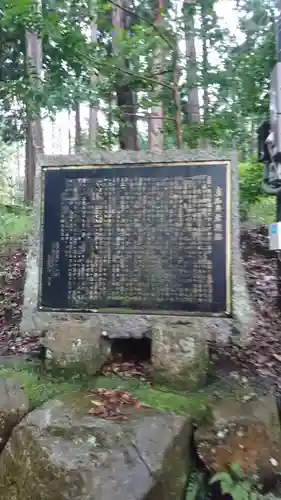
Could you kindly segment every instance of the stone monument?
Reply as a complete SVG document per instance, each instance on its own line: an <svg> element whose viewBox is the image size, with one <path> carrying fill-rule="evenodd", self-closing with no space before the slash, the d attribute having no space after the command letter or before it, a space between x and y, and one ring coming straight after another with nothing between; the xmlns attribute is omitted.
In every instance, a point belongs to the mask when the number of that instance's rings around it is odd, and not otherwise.
<svg viewBox="0 0 281 500"><path fill-rule="evenodd" d="M96 152L90 155L42 156L37 167L33 231L30 239L21 330L36 333L45 332L45 342L56 359L83 362L90 371L98 369L108 355L109 349L102 339L150 337L152 341L152 360L156 373L178 380L191 379L195 384L205 374L208 361L207 342L210 338L225 342L231 337L238 342L246 342L254 322L254 314L245 284L239 244L238 167L235 155L231 152L170 150L162 153L121 151L114 153Z"/></svg>

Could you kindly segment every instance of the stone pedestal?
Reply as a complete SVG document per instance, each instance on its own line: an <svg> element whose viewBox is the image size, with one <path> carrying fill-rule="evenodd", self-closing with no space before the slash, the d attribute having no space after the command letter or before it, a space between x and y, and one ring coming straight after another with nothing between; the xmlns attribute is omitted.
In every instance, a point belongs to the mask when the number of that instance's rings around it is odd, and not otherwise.
<svg viewBox="0 0 281 500"><path fill-rule="evenodd" d="M156 382L163 383L181 390L193 390L202 386L205 384L209 365L209 355L207 341L207 333L203 327L196 329L189 330L187 321L178 322L175 318L168 321L160 323L152 328L152 359L154 370L154 378Z"/></svg>
<svg viewBox="0 0 281 500"><path fill-rule="evenodd" d="M58 359L65 357L69 360L80 358L88 365L92 361L92 365L97 368L103 364L106 350L100 340L101 333L105 332L111 338L139 338L147 336L152 338L152 355L156 370L177 378L182 375L193 384L193 379L198 382L205 377L207 364L207 340L211 339L220 342L227 342L229 338L238 343L245 343L250 337L251 330L255 323L255 316L246 286L240 252L239 231L238 182L238 167L236 157L233 153L222 151L199 151L171 150L161 154L149 152L134 152L124 151L113 154L98 152L85 156L66 156L42 157L37 168L36 189L33 230L28 254L23 313L21 328L23 332L38 334L43 330L47 330L46 343ZM42 198L41 187L41 165L55 166L64 165L109 165L181 162L203 162L206 161L231 161L231 187L232 191L231 210L231 263L232 285L231 295L232 317L205 316L130 314L109 314L92 312L83 314L39 311L37 306L38 302L40 267L40 245L42 234L40 211ZM64 356L68 351L71 355Z"/></svg>

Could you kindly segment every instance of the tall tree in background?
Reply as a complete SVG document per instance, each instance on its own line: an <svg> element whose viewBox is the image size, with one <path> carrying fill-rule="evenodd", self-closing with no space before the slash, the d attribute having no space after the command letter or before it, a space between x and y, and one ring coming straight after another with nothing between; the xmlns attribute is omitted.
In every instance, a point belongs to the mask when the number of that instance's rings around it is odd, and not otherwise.
<svg viewBox="0 0 281 500"><path fill-rule="evenodd" d="M268 85L270 72L274 64L274 0L239 0L237 10L240 32L240 39L223 27L216 14L216 0L185 0L181 15L178 11L179 4L173 0L146 0L140 3L132 0L64 0L43 0L42 13L30 8L29 1L7 0L0 21L0 113L1 121L0 134L5 142L13 142L28 137L27 118L39 120L39 109L53 118L59 110L76 111L76 150L82 149L90 141L93 147L104 148L138 149L148 147L148 136L141 126L137 127L137 115L147 120L151 111L155 117L150 122L149 144L151 148L175 147L180 144L178 123L183 122L183 146L193 147L205 141L210 145L232 147L234 142L242 158L247 158L255 150L254 128L268 113ZM90 105L89 130L83 130L80 115L86 104ZM37 37L40 33L43 46L43 78L36 77L41 73L41 57ZM97 128L97 107L99 107L103 119ZM185 52L181 42L179 56L176 38L186 42ZM177 89L180 84L182 106L180 110ZM26 164L32 173L32 163L29 158ZM27 146L27 158L31 156L31 149ZM26 198L31 198L30 186ZM195 54L195 45L201 50ZM28 30L29 38L24 35Z"/></svg>
<svg viewBox="0 0 281 500"><path fill-rule="evenodd" d="M26 127L26 147L25 180L25 191L24 198L27 203L33 202L34 192L34 183L36 171L36 155L41 153L42 154L44 150L43 139L43 133L40 112L40 106L37 106L35 101L35 107L31 108L31 104L27 104L26 109L27 124ZM31 87L39 88L40 90L42 74L42 45L41 38L35 30L32 31L26 30L25 36L26 58L26 64L27 74L29 78ZM39 20L41 17L41 6L39 2L31 5L31 15L38 16Z"/></svg>
<svg viewBox="0 0 281 500"><path fill-rule="evenodd" d="M239 29L244 38L239 44L235 39L228 43L228 49L223 78L220 79L220 92L224 99L220 112L224 134L230 143L235 139L235 146L244 160L251 155L256 153L256 137L253 133L256 126L268 116L269 110L269 95L268 95L270 75L275 63L275 0L260 1L246 0L239 0L237 12L239 21Z"/></svg>
<svg viewBox="0 0 281 500"><path fill-rule="evenodd" d="M74 104L75 120L75 152L77 153L81 152L82 144L82 137L81 122L80 107L80 103L77 99Z"/></svg>
<svg viewBox="0 0 281 500"><path fill-rule="evenodd" d="M153 66L157 81L160 85L156 86L156 101L151 110L151 115L149 131L149 145L151 150L163 150L164 142L164 113L163 104L158 97L162 90L161 84L163 81L163 74L164 66L163 62L164 57L162 44L158 42L154 50ZM164 24L165 0L153 0L154 4L154 25L160 29Z"/></svg>
<svg viewBox="0 0 281 500"><path fill-rule="evenodd" d="M199 89L198 85L197 64L195 44L195 24L194 20L195 14L195 4L190 4L190 0L184 0L183 9L184 32L185 38L185 55L186 59L185 64L186 72L187 94L186 100L184 106L185 123L192 124L200 123Z"/></svg>
<svg viewBox="0 0 281 500"><path fill-rule="evenodd" d="M130 71L130 60L126 57L124 48L127 40L130 38L130 31L133 25L133 19L130 14L129 3L127 0L117 0L112 9L112 23L113 27L112 40L113 53L116 58L117 64L121 70L117 79L116 86L117 103L119 110L119 139L120 149L137 150L139 149L137 126L137 115L136 96L131 86L127 76L127 70Z"/></svg>
<svg viewBox="0 0 281 500"><path fill-rule="evenodd" d="M208 17L209 11L211 7L206 0L202 0L200 7L200 21L201 31L200 36L202 43L202 61L201 65L202 69L201 71L202 79L203 101L203 123L205 130L209 120L209 89L208 72L209 68L208 59L208 21L209 21ZM208 144L205 138L203 142L203 147L206 147Z"/></svg>
<svg viewBox="0 0 281 500"><path fill-rule="evenodd" d="M90 104L89 117L89 142L90 148L96 148L97 143L98 125L98 115L97 96L96 98L97 90L97 85L98 77L97 72L95 68L93 68L90 79L92 91L94 95L94 104L91 100ZM89 0L90 27L91 33L91 41L95 46L97 43L97 0Z"/></svg>

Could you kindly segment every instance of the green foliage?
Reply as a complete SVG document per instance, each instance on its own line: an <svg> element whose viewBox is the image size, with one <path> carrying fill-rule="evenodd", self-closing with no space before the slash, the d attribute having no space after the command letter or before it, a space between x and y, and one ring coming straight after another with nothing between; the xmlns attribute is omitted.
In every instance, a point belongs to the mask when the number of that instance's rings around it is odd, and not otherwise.
<svg viewBox="0 0 281 500"><path fill-rule="evenodd" d="M270 224L276 220L276 197L264 194L261 189L261 182L263 175L263 165L252 159L247 162L239 164L239 174L240 196L240 217L242 221L248 220L254 224Z"/></svg>
<svg viewBox="0 0 281 500"><path fill-rule="evenodd" d="M220 488L222 495L226 495L233 500L277 500L275 496L271 493L265 494L261 494L262 488L256 476L250 477L246 477L242 472L239 463L235 462L229 465L228 471L223 472L219 472L213 475L208 484L206 483L206 479L203 474L196 470L191 472L188 483L185 500L207 500L213 498L212 492L210 487L216 483L219 483Z"/></svg>
<svg viewBox="0 0 281 500"><path fill-rule="evenodd" d="M93 1L94 12L90 12L89 1L43 0L41 9L35 10L35 3L31 0L7 0L1 4L0 35L0 132L6 143L25 138L26 120L40 109L47 115L55 115L58 110L75 109L78 103L90 102L95 105L98 101L109 124L99 128L97 143L98 147L109 149L118 146L118 125L122 119L121 105L117 106L115 100L117 90L121 88L125 97L123 112L136 112L137 106L127 106L129 92L135 92L132 101L137 101L140 109L145 112L160 99L164 108L164 148L178 147L175 119L176 109L173 92L175 43L193 36L201 46L203 56L198 56L195 62L181 56L177 62L179 74L183 144L187 147L197 147L202 139L214 146L236 148L245 161L241 168L241 217L246 218L250 208L261 197L260 186L263 167L247 159L256 151L255 131L261 120L265 118L269 110L268 89L269 76L275 60L274 35L274 0L237 0L240 35L232 34L222 24L217 16L217 0L198 0L194 2L185 2L182 14L174 12L175 4L167 0L163 12L163 26L154 26L154 4L147 0L132 5L122 12L122 21L118 30L113 30L113 20L114 6L106 0ZM41 35L43 46L43 68L42 79L39 86L32 84L29 78L25 56L25 28L35 31ZM189 91L195 88L202 89L206 100L200 110L201 116L200 123L190 121L184 106L188 99ZM88 37L90 25L94 18L97 24L97 40L93 44ZM155 49L162 51L161 69L155 63ZM147 148L147 139L140 136L141 148ZM219 62L213 63L214 50ZM93 81L92 72L99 76ZM160 71L162 84L158 86ZM196 22L189 24L191 17Z"/></svg>
<svg viewBox="0 0 281 500"><path fill-rule="evenodd" d="M156 30L153 27L153 16L148 8L148 14L143 15L143 8L139 8L141 16L132 16L125 11L125 22L130 28L121 27L113 35L112 16L112 5L104 0L99 0L93 3L98 27L96 43L89 41L88 33L92 17L89 11L89 2L84 0L70 3L63 0L43 0L41 11L35 9L35 2L28 0L8 0L1 5L0 34L0 58L2 62L0 70L0 118L2 135L7 142L24 138L26 120L43 109L45 113L52 115L62 109L73 109L76 103L90 102L94 103L103 98L108 104L108 98L122 84L133 90L152 91L158 82L150 65L155 47L166 48L172 45L173 31L164 26ZM25 54L25 28L40 34L43 45L43 73L39 86L33 85L28 76ZM103 76L92 83L91 77L94 72ZM118 44L118 53L113 53L113 43ZM147 93L146 99L151 103L152 94Z"/></svg>
<svg viewBox="0 0 281 500"><path fill-rule="evenodd" d="M258 479L256 476L250 477L246 477L242 472L239 463L235 462L230 464L227 472L218 472L210 479L209 484L211 485L215 483L219 482L222 494L227 494L234 500L274 500L275 496L270 493L265 495L261 493L262 487L258 481Z"/></svg>
<svg viewBox="0 0 281 500"><path fill-rule="evenodd" d="M250 206L257 202L263 195L261 188L261 183L263 175L263 165L259 163L252 160L245 163L240 163L239 168L240 201L240 215L242 220L246 220Z"/></svg>
<svg viewBox="0 0 281 500"><path fill-rule="evenodd" d="M189 35L195 36L205 51L204 60L190 61L178 60L181 99L186 100L189 89L196 85L208 93L208 110L204 109L204 119L201 124L189 123L183 112L183 142L188 147L197 147L199 138L204 138L216 146L236 147L246 159L255 149L253 137L257 123L266 116L269 106L267 92L269 75L274 63L274 0L261 1L241 0L237 2L240 28L245 40L232 35L220 22L216 13L217 0L200 0L184 5L182 16L177 13L177 22L173 21L172 11L175 7L172 2L166 2L163 11L163 26L153 27L154 14L151 2L146 0L122 13L125 25L113 34L112 19L113 5L105 0L93 2L95 13L90 14L88 1L84 0L69 3L64 0L43 0L41 12L34 9L35 3L30 0L8 0L1 5L0 34L0 118L2 133L6 141L17 140L24 137L27 112L34 113L40 108L49 114L55 114L57 110L73 108L77 102L95 102L99 99L106 103L104 110L105 115L111 113L115 124L118 118L108 101L121 83L138 92L139 108L148 109L160 93L164 105L165 127L165 147L177 147L175 122L167 118L176 116L172 87L172 70L173 50L176 40L183 40L187 32L186 24L193 15L196 21ZM25 31L27 27L40 33L43 41L43 77L40 87L32 86L28 78L25 57ZM157 74L159 70L154 67L155 48L163 51L163 86L157 90ZM93 16L97 23L97 42L91 43L87 35ZM216 50L220 63L213 64L210 53ZM90 78L93 71L102 76L93 83ZM118 140L114 133L110 138L113 146ZM118 44L118 54L113 53L113 43Z"/></svg>
<svg viewBox="0 0 281 500"><path fill-rule="evenodd" d="M242 472L238 463L230 464L228 472L218 472L212 477L210 481L210 485L219 482L221 491L224 494L229 494L233 500L260 500L260 492L255 483L255 482L245 478Z"/></svg>
<svg viewBox="0 0 281 500"><path fill-rule="evenodd" d="M17 242L28 235L31 227L31 217L28 211L24 206L8 207L4 205L0 205L0 243L6 242L8 241Z"/></svg>
<svg viewBox="0 0 281 500"><path fill-rule="evenodd" d="M270 224L276 221L276 197L270 196L265 196L260 198L252 205L248 208L247 215L247 220L251 222L256 225L260 224L265 225Z"/></svg>
<svg viewBox="0 0 281 500"><path fill-rule="evenodd" d="M185 500L208 500L209 497L207 489L205 482L204 474L200 473L201 472L194 470L196 471L192 471L189 477L186 494Z"/></svg>

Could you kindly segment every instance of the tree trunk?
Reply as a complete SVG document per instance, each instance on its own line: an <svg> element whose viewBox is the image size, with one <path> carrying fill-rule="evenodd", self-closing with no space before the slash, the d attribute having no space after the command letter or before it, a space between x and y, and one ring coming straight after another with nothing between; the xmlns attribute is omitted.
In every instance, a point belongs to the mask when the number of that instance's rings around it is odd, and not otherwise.
<svg viewBox="0 0 281 500"><path fill-rule="evenodd" d="M80 109L80 103L78 102L76 103L75 104L75 153L79 153L81 150L81 128Z"/></svg>
<svg viewBox="0 0 281 500"><path fill-rule="evenodd" d="M205 30L206 28L206 22L203 16L202 23L203 30L202 49L202 70L203 92L203 119L204 125L207 125L209 112L209 105L208 82L208 57L207 38Z"/></svg>
<svg viewBox="0 0 281 500"><path fill-rule="evenodd" d="M199 95L197 81L197 67L195 41L194 14L188 5L190 4L190 0L184 0L183 12L184 16L185 32L185 38L187 75L188 88L187 99L184 108L184 118L185 123L200 123L200 114Z"/></svg>
<svg viewBox="0 0 281 500"><path fill-rule="evenodd" d="M121 149L139 150L139 145L137 129L137 113L136 98L133 91L130 88L130 86L122 82L122 78L120 75L120 84L116 87L117 103L120 112L119 121L119 141ZM118 6L113 5L112 10L112 22L113 26L112 43L113 54L122 60L122 50L117 36L120 35L120 30L127 30L130 24L130 17L128 13L124 11L121 7L127 7L127 0L117 0ZM130 67L129 62L124 57L123 62L124 69L128 69Z"/></svg>
<svg viewBox="0 0 281 500"><path fill-rule="evenodd" d="M26 113L27 117L26 138L25 178L25 193L24 198L26 203L31 203L34 198L34 183L36 172L36 158L37 154L42 154L44 149L43 142L43 133L40 115L40 110L36 110L35 115L27 106ZM36 33L26 32L25 39L25 52L26 64L32 85L40 85L40 80L42 73L42 44L41 40Z"/></svg>
<svg viewBox="0 0 281 500"><path fill-rule="evenodd" d="M208 29L208 25L207 14L203 5L201 8L201 28L202 50L202 76L203 98L203 122L205 130L206 130L208 124L209 118L209 98L208 77L208 71L209 67L208 60L208 47L207 43ZM204 137L202 147L208 148L208 139Z"/></svg>
<svg viewBox="0 0 281 500"><path fill-rule="evenodd" d="M151 150L159 151L163 151L164 141L164 115L163 106L161 102L159 102L152 107L151 114L149 132L149 146ZM161 72L163 65L163 53L162 49L159 45L155 51L154 58L154 66L156 69L157 73L159 73L158 78L160 84L163 80L163 75ZM158 4L156 7L154 15L155 19L154 23L156 26L160 26L164 24L162 12L165 8L165 0L158 0ZM157 93L161 90L159 87L155 89ZM159 97L157 100L159 101Z"/></svg>
<svg viewBox="0 0 281 500"><path fill-rule="evenodd" d="M137 120L136 113L137 113L135 100L133 91L130 89L129 85L122 85L117 88L117 104L120 110L119 136L120 148L122 149L135 150L139 150L138 138L137 133Z"/></svg>
<svg viewBox="0 0 281 500"><path fill-rule="evenodd" d="M115 100L114 96L111 91L108 98L108 112L107 117L108 115L108 120L107 139L109 148L111 149L113 144L113 132L112 134L113 128L113 105L115 104Z"/></svg>
<svg viewBox="0 0 281 500"><path fill-rule="evenodd" d="M71 112L72 111L68 110L68 154L71 154L72 152L72 142L71 125Z"/></svg>
<svg viewBox="0 0 281 500"><path fill-rule="evenodd" d="M98 106L90 104L89 117L89 144L91 149L95 149L97 145L98 123ZM96 11L97 8L95 0L89 0L89 10L91 18L91 42L96 44L97 40L97 34ZM93 70L91 76L91 86L94 90L97 84L98 78L97 74L95 70Z"/></svg>
<svg viewBox="0 0 281 500"><path fill-rule="evenodd" d="M176 39L176 47L173 54L173 95L176 112L176 131L178 148L181 149L183 146L182 134L181 113L181 105L179 87L179 81L178 58L178 43Z"/></svg>
<svg viewBox="0 0 281 500"><path fill-rule="evenodd" d="M34 148L32 134L32 128L31 123L28 123L26 130L25 154L25 172L24 195L24 202L30 204L33 200L33 187L36 171L36 165L34 153Z"/></svg>

